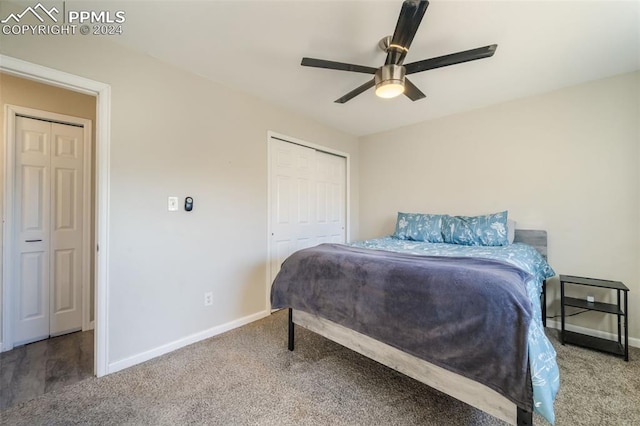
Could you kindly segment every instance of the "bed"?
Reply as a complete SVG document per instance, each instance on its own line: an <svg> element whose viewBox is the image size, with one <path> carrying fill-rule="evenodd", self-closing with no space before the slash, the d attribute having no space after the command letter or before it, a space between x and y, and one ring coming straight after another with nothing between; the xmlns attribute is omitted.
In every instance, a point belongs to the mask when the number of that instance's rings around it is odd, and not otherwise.
<svg viewBox="0 0 640 426"><path fill-rule="evenodd" d="M503 247L479 247L417 241L388 237L344 245L324 244L297 252L285 261L272 287L272 308L289 308L289 349L294 350L294 323L304 327L488 413L511 424L530 425L534 409L553 424L553 401L558 388L559 378L554 349L544 334L542 315L545 279L555 274L546 262L546 231L517 230L513 244Z"/></svg>

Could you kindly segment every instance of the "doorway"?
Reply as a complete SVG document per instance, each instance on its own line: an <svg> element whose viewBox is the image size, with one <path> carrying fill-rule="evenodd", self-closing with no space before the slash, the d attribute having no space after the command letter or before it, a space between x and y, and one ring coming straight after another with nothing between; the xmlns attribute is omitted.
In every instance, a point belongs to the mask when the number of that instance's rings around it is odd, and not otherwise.
<svg viewBox="0 0 640 426"><path fill-rule="evenodd" d="M95 285L95 317L94 330L95 360L94 367L95 375L100 377L109 373L108 317L109 249L109 173L111 90L108 84L89 79L0 54L0 71L15 76L96 97L95 168L96 181L95 188L96 200L95 204L96 218L95 232L96 238ZM3 296L2 301L2 351L13 349L13 335L9 322L4 319L11 317L13 308L9 302L12 298L11 290L8 282L12 272L7 250L3 250L2 287ZM7 206L13 205L13 200L6 190L9 186L5 180L3 202L3 212L5 223L11 223L13 219L11 211ZM12 237L5 232L2 237L4 249Z"/></svg>
<svg viewBox="0 0 640 426"><path fill-rule="evenodd" d="M7 176L11 176L14 183L13 196L13 239L7 249L13 262L13 278L11 282L14 309L12 318L13 342L16 346L76 331L92 329L89 315L91 306L91 285L90 272L92 265L90 242L93 238L91 212L91 120L14 106L8 106L13 113L7 118L14 121L7 136L7 157L5 165Z"/></svg>

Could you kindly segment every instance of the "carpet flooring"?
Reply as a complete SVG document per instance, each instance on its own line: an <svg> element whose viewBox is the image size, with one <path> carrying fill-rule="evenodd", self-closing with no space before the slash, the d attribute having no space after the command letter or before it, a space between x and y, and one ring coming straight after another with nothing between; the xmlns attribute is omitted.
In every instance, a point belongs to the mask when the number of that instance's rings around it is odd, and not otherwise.
<svg viewBox="0 0 640 426"><path fill-rule="evenodd" d="M90 378L0 412L0 423L4 425L77 424L174 425L181 424L245 425L503 425L501 421L299 327L296 334L296 350L290 353L286 347L287 315L282 311L264 319L103 378ZM549 330L549 335L557 350L561 374L561 389L556 401L556 425L640 425L640 350L632 348L629 362L609 355L572 346L560 346L556 330ZM534 415L534 425L547 424L541 417Z"/></svg>

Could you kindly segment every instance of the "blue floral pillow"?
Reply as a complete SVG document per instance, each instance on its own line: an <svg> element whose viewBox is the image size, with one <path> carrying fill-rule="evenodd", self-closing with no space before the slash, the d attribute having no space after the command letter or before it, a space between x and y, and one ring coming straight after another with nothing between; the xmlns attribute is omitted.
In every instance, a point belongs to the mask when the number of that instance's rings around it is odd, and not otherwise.
<svg viewBox="0 0 640 426"><path fill-rule="evenodd" d="M447 215L443 217L442 231L444 242L454 244L476 246L502 246L509 245L507 227L507 211L488 215L468 217L469 216L451 216Z"/></svg>
<svg viewBox="0 0 640 426"><path fill-rule="evenodd" d="M427 242L438 243L444 242L442 232L442 226L443 216L439 215L412 213L404 213L398 212L396 227L394 237L403 240L423 241Z"/></svg>

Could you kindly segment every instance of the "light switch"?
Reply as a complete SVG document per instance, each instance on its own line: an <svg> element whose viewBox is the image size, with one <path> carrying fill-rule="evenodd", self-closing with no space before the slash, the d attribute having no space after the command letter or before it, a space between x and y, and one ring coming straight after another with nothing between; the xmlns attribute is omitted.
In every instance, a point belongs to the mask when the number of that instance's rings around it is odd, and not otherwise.
<svg viewBox="0 0 640 426"><path fill-rule="evenodd" d="M178 197L168 197L168 211L178 211L179 207L178 206L179 201Z"/></svg>

